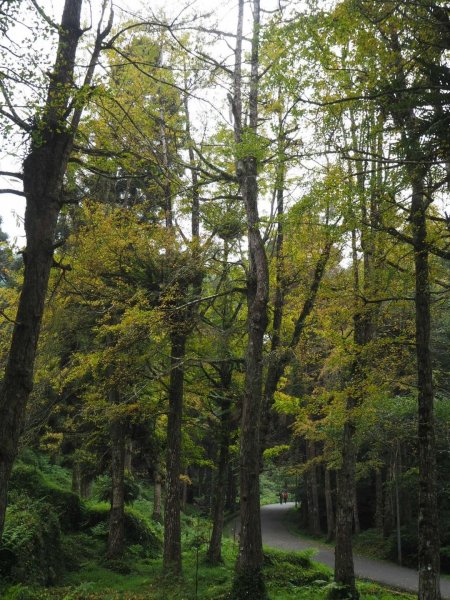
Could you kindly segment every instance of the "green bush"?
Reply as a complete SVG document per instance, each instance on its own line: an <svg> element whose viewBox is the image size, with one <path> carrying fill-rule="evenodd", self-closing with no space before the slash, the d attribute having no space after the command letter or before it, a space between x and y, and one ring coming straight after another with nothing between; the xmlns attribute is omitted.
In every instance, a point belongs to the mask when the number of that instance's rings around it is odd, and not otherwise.
<svg viewBox="0 0 450 600"><path fill-rule="evenodd" d="M124 478L124 500L125 504L130 504L140 496L140 487L136 479L128 474L126 474ZM111 476L105 475L98 478L96 484L96 494L101 502L111 502L112 487Z"/></svg>
<svg viewBox="0 0 450 600"><path fill-rule="evenodd" d="M0 591L2 600L48 600L49 596L47 595L46 591L41 589L37 590L31 587L20 584L15 584L17 585L10 586L6 589Z"/></svg>
<svg viewBox="0 0 450 600"><path fill-rule="evenodd" d="M25 494L31 498L38 500L44 500L53 507L57 514L63 531L71 531L78 530L80 526L82 518L82 512L81 501L77 495L61 488L49 481L40 470L33 466L18 462L15 466L13 470L10 482L10 490L12 498L20 497Z"/></svg>
<svg viewBox="0 0 450 600"><path fill-rule="evenodd" d="M264 548L264 575L267 581L278 582L284 586L287 582L296 586L308 584L320 580L329 580L332 572L325 566L312 562L312 554L310 551L298 552L285 552L278 550Z"/></svg>
<svg viewBox="0 0 450 600"><path fill-rule="evenodd" d="M161 527L152 521L145 519L130 507L126 507L125 512L125 541L127 545L139 545L143 547L148 557L156 557L160 552L162 546L161 537ZM85 513L85 527L90 529L90 531L99 537L106 537L108 533L108 526L110 508L108 504L103 503L88 506Z"/></svg>
<svg viewBox="0 0 450 600"><path fill-rule="evenodd" d="M24 496L8 508L2 542L0 546L0 575L14 582L44 585L50 585L54 584L62 572L63 562L59 522L52 506L42 500L33 500L28 497Z"/></svg>

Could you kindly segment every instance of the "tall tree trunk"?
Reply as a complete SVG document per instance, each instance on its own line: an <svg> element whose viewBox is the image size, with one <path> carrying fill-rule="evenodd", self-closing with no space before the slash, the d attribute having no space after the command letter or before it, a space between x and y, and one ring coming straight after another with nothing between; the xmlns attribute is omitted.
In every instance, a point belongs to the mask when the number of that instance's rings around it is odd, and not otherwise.
<svg viewBox="0 0 450 600"><path fill-rule="evenodd" d="M246 212L249 252L249 261L247 277L248 339L246 359L245 390L242 411L240 446L240 517L241 529L239 551L232 593L233 600L262 600L267 597L262 574L263 559L260 515L259 481L260 463L260 430L262 398L263 343L268 320L267 313L269 278L266 253L259 228L258 199L258 175L256 156L248 155L237 160L236 172ZM249 129L256 137L258 124L258 110L260 5L258 0L253 0L253 27L251 51L249 102ZM244 1L239 0L239 9L234 86L233 109L235 121L235 143L241 145L244 128L242 118L242 41Z"/></svg>
<svg viewBox="0 0 450 600"><path fill-rule="evenodd" d="M333 540L335 533L335 524L333 504L332 496L331 483L331 477L330 470L325 466L324 478L325 498L326 509L327 523L327 543Z"/></svg>
<svg viewBox="0 0 450 600"><path fill-rule="evenodd" d="M169 388L169 409L167 429L167 471L166 494L164 521L164 544L163 569L166 574L180 575L182 570L181 545L180 498L181 450L181 433L184 387L184 363L186 340L186 334L174 331L171 335L171 370Z"/></svg>
<svg viewBox="0 0 450 600"><path fill-rule="evenodd" d="M74 67L78 44L82 33L80 22L82 0L65 0L61 22L56 60L51 74L46 104L32 129L25 123L17 123L32 135L31 149L23 164L24 193L26 198L25 227L27 246L24 255L24 275L8 358L0 394L0 541L2 536L7 502L7 489L13 463L16 456L26 405L33 386L33 376L35 359L50 271L53 264L56 225L63 199L62 194L64 176L83 108L83 102L73 102ZM84 83L89 86L104 38L110 30L112 23L111 19L103 33L99 30Z"/></svg>
<svg viewBox="0 0 450 600"><path fill-rule="evenodd" d="M430 333L431 325L429 269L428 261L426 215L427 202L424 189L424 178L413 174L412 181L411 220L413 229L415 276L416 342L418 382L418 438L419 460L419 493L418 546L419 600L440 600L440 552L436 481L436 454L434 412L434 397L430 343Z"/></svg>
<svg viewBox="0 0 450 600"><path fill-rule="evenodd" d="M119 558L123 555L124 547L124 482L125 460L125 436L124 425L121 420L115 419L111 425L111 478L112 482L111 501L111 506L109 524L109 531L107 547L107 559L113 559ZM114 397L114 403L118 402L118 394L116 389L111 393Z"/></svg>

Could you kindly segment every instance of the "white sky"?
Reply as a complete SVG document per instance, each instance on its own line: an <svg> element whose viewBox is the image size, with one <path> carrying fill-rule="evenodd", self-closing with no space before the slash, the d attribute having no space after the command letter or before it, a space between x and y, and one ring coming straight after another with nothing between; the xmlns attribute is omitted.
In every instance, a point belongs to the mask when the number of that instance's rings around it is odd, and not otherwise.
<svg viewBox="0 0 450 600"><path fill-rule="evenodd" d="M131 18L137 14L147 15L150 9L156 14L163 10L167 17L183 17L189 14L204 15L209 13L208 24L222 30L232 33L236 30L237 7L237 0L185 0L181 2L177 0L154 0L150 2L137 0L114 0L116 21L121 18ZM10 238L19 248L25 245L23 218L25 207L25 201L23 197L9 194L0 194L0 215L3 221L2 228L9 234ZM0 171L20 171L20 158L13 159L11 148L0 148ZM40 4L50 16L59 22L65 0L40 0ZM99 0L85 0L84 5L86 20L95 22L95 14L99 4ZM0 188L22 189L19 181L4 177L0 177ZM279 0L262 0L262 8L266 10L272 10L279 5ZM49 42L43 42L38 40L42 47L48 50L52 61L54 57L55 47ZM26 28L13 33L16 41L23 35L25 40L27 36ZM26 20L25 12L29 1L25 0L22 5L26 9L18 15ZM42 63L42 70L45 71L48 67ZM249 1L245 10L249 13ZM234 41L230 39L231 46ZM21 150L23 154L23 145Z"/></svg>

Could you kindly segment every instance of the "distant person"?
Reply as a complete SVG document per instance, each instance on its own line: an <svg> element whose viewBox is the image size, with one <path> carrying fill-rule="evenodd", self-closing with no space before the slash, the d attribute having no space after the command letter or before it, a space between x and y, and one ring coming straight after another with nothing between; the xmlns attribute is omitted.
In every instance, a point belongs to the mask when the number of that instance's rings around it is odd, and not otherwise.
<svg viewBox="0 0 450 600"><path fill-rule="evenodd" d="M284 503L287 503L288 499L288 493L289 492L285 491L283 493L283 499Z"/></svg>

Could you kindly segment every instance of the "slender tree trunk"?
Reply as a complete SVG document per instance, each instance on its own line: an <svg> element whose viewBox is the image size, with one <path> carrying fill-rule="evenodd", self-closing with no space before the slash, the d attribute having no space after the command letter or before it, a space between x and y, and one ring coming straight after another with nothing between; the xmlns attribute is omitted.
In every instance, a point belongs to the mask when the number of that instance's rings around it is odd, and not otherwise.
<svg viewBox="0 0 450 600"><path fill-rule="evenodd" d="M317 468L313 462L308 470L308 476L307 474L309 494L308 495L308 504L309 530L312 535L320 535L321 531L320 529L319 506L317 474ZM315 457L315 445L313 441L309 440L307 442L307 455L308 461L312 461Z"/></svg>
<svg viewBox="0 0 450 600"><path fill-rule="evenodd" d="M78 462L74 462L72 468L72 481L71 488L72 492L73 492L79 495L81 494L81 472L80 465Z"/></svg>
<svg viewBox="0 0 450 600"><path fill-rule="evenodd" d="M356 485L354 486L353 503L353 513L354 527L354 531L355 535L360 533L360 524L359 517L358 502Z"/></svg>
<svg viewBox="0 0 450 600"><path fill-rule="evenodd" d="M166 494L164 521L164 544L163 569L166 574L180 575L182 570L181 549L180 495L181 453L181 433L184 387L184 367L183 363L185 355L186 338L185 334L174 331L171 335L171 371L169 389L169 409L167 431L167 471Z"/></svg>
<svg viewBox="0 0 450 600"><path fill-rule="evenodd" d="M333 540L335 533L335 524L333 504L331 486L331 481L330 470L325 467L324 479L325 495L326 510L327 522L327 543Z"/></svg>
<svg viewBox="0 0 450 600"><path fill-rule="evenodd" d="M112 481L111 506L109 524L109 531L107 547L107 559L113 559L119 558L123 555L124 547L124 481L125 459L125 434L123 422L117 419L111 425L111 477ZM114 396L114 403L118 402L117 393L117 389L112 392Z"/></svg>
<svg viewBox="0 0 450 600"><path fill-rule="evenodd" d="M237 509L237 492L238 494L237 485L237 479L233 465L234 464L230 462L228 466L227 484L226 497L226 501L225 508L233 512Z"/></svg>
<svg viewBox="0 0 450 600"><path fill-rule="evenodd" d="M399 444L397 443L395 458L395 477L394 481L395 493L396 519L397 548L397 561L399 565L402 565L402 552L401 529L401 513L400 500L399 483L399 479L401 472L399 457Z"/></svg>
<svg viewBox="0 0 450 600"><path fill-rule="evenodd" d="M375 526L378 532L383 532L384 513L383 506L383 485L382 472L380 468L377 468L375 472L375 494L376 498L375 515Z"/></svg>
<svg viewBox="0 0 450 600"><path fill-rule="evenodd" d="M132 468L133 446L133 440L129 439L127 439L125 445L125 470L128 474L132 475Z"/></svg>
<svg viewBox="0 0 450 600"><path fill-rule="evenodd" d="M152 518L155 521L161 523L162 521L162 486L161 475L159 465L155 466L153 477L154 479L154 500Z"/></svg>
<svg viewBox="0 0 450 600"><path fill-rule="evenodd" d="M188 485L187 480L183 477L182 486L181 506L181 510L184 512L186 509L187 501ZM184 475L187 477L187 471Z"/></svg>
<svg viewBox="0 0 450 600"><path fill-rule="evenodd" d="M384 504L384 511L383 534L384 538L388 538L392 531L394 526L394 508L392 488L393 484L393 456L390 452L389 465L386 482L386 486Z"/></svg>
<svg viewBox="0 0 450 600"><path fill-rule="evenodd" d="M220 442L219 455L212 508L212 514L213 526L207 555L209 563L213 565L219 564L222 560L221 553L221 547L223 528L226 491L227 482L230 438L231 428L231 402L228 398L224 398L221 404L221 419Z"/></svg>

